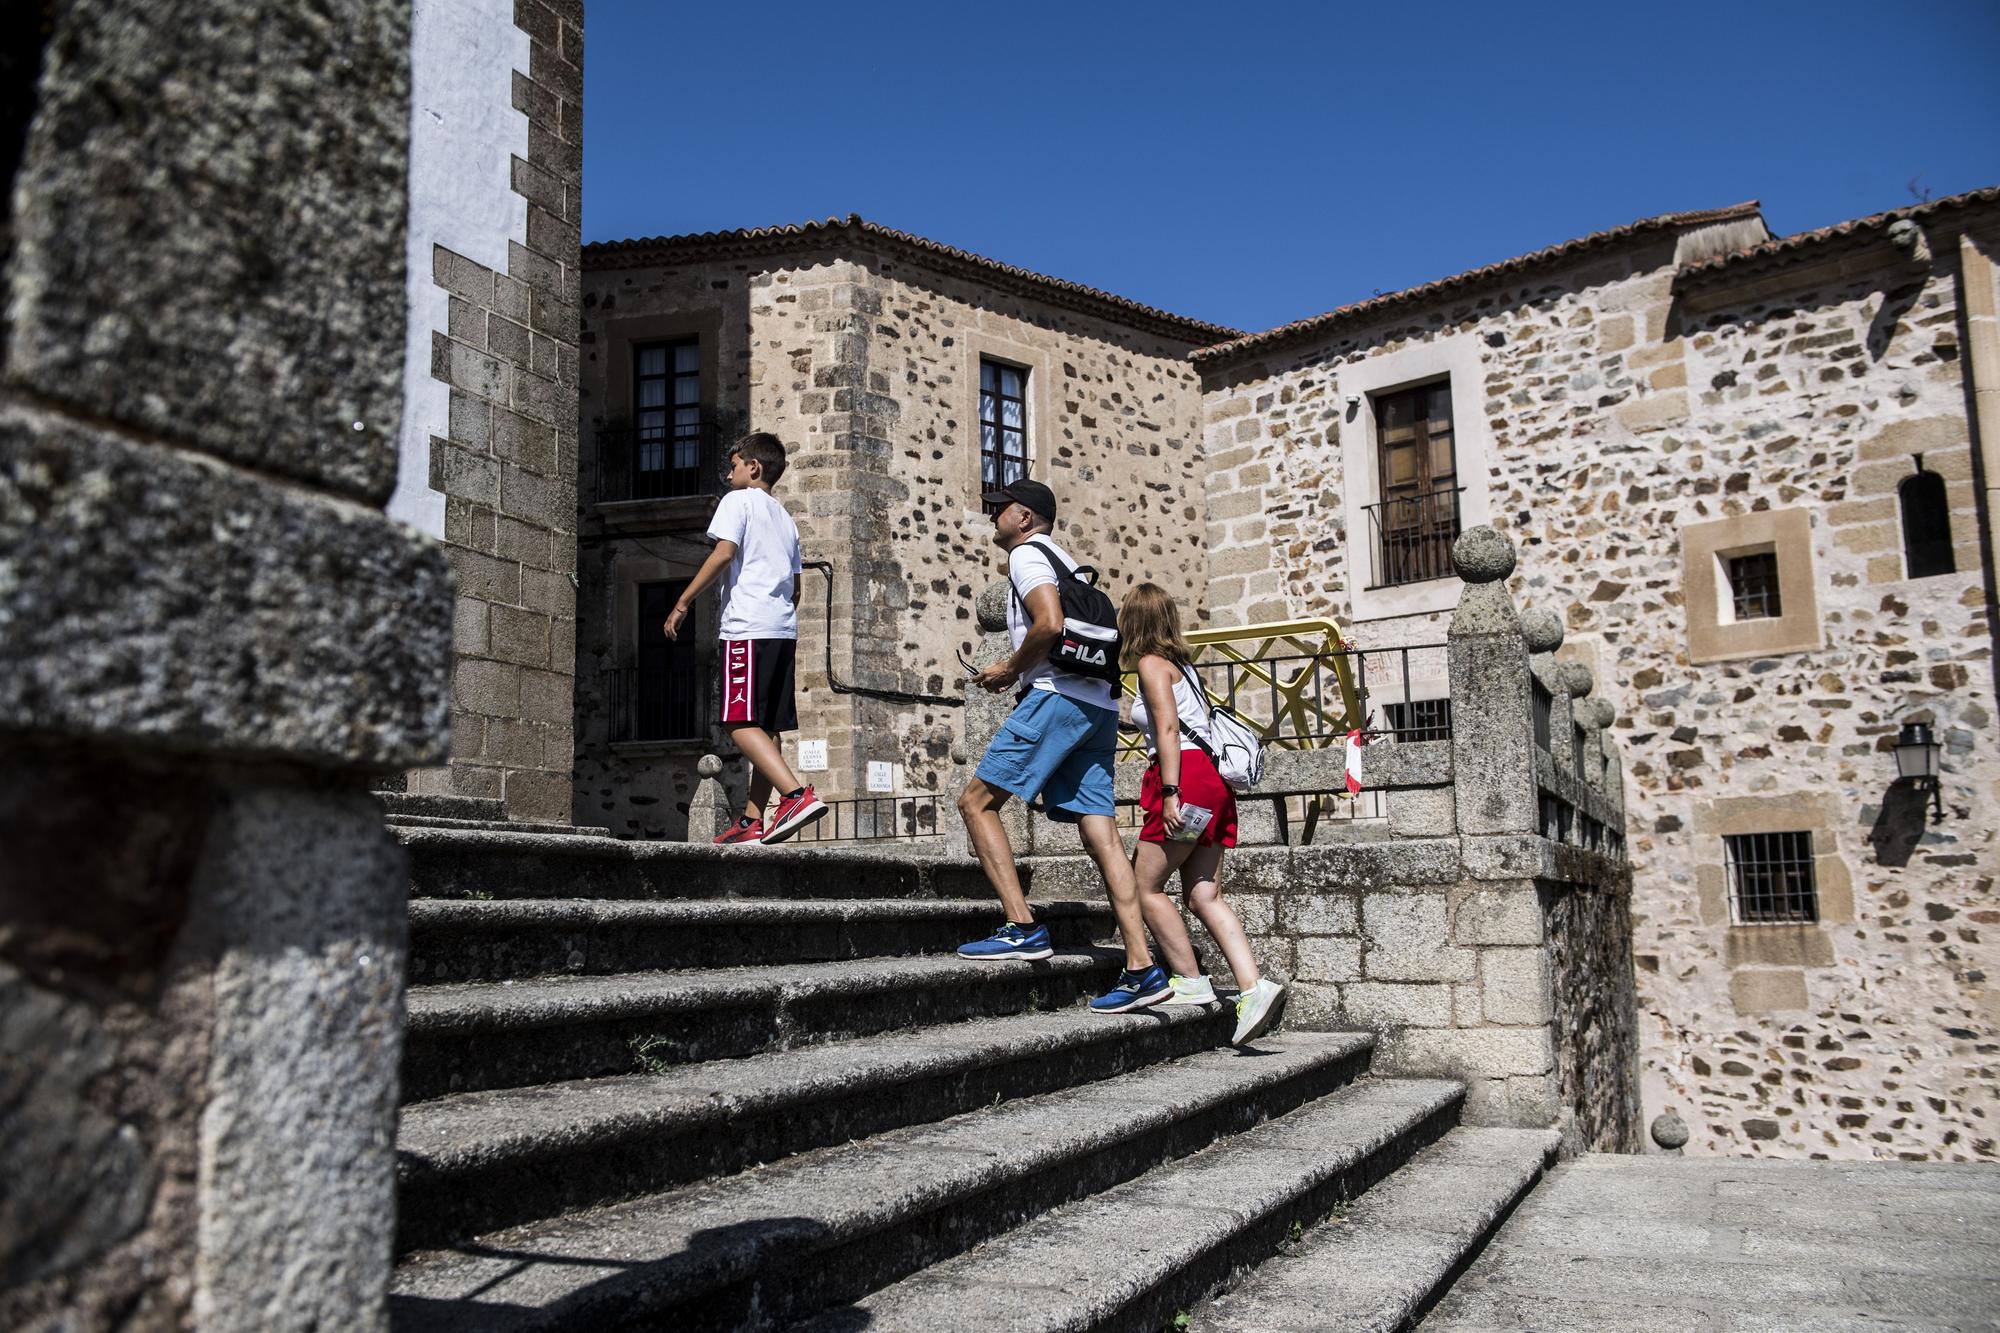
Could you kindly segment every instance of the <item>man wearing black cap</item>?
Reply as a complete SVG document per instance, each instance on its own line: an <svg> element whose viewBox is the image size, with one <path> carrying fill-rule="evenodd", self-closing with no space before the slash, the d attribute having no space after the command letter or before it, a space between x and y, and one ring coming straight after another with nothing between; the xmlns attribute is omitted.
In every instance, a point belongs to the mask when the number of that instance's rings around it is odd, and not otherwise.
<svg viewBox="0 0 2000 1333"><path fill-rule="evenodd" d="M1117 685L1054 667L1047 658L1066 630L1058 589L1058 560L1067 575L1077 563L1051 539L1058 508L1052 491L1044 484L1023 477L984 497L996 506L994 542L1008 553L1011 657L976 674L974 683L992 692L1018 690L1018 704L989 746L958 805L982 866L1009 919L992 937L962 946L959 956L975 959L1046 959L1054 954L1047 928L1036 924L1021 887L1000 811L1010 796L1041 801L1050 819L1078 824L1080 838L1103 874L1125 946L1127 964L1117 983L1090 1006L1099 1013L1118 1013L1159 1003L1173 993L1166 973L1154 964L1147 946L1134 875L1116 831L1113 776L1118 718Z"/></svg>

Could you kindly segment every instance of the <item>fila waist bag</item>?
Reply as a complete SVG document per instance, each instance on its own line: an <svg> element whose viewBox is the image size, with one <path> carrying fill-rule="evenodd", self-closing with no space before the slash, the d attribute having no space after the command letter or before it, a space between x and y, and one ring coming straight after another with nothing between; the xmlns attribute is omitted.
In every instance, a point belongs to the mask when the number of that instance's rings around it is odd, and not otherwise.
<svg viewBox="0 0 2000 1333"><path fill-rule="evenodd" d="M1117 611L1110 598L1096 586L1098 571L1090 566L1070 567L1048 544L1037 540L1029 542L1047 557L1056 574L1058 599L1064 618L1063 633L1048 655L1049 665L1069 673L1116 684L1120 678L1120 636L1116 627Z"/></svg>

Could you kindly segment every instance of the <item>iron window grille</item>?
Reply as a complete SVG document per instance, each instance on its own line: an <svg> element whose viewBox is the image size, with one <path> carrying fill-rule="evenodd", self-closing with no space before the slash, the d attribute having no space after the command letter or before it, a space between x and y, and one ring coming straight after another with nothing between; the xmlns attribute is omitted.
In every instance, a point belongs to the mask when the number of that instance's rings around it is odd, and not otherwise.
<svg viewBox="0 0 2000 1333"><path fill-rule="evenodd" d="M1920 459L1919 470L1899 484L1898 491L1906 558L1906 577L1914 579L1955 573L1955 564L1950 527L1948 498L1944 480L1939 474L1921 469Z"/></svg>
<svg viewBox="0 0 2000 1333"><path fill-rule="evenodd" d="M983 507L990 516L998 507L983 502L983 495L1028 475L1026 387L1028 372L1024 369L982 357L980 365L980 487Z"/></svg>
<svg viewBox="0 0 2000 1333"><path fill-rule="evenodd" d="M1778 617L1782 614L1779 587L1777 557L1773 551L1728 558L1728 577L1731 588L1735 620L1740 621Z"/></svg>
<svg viewBox="0 0 2000 1333"><path fill-rule="evenodd" d="M1452 735L1451 702L1448 698L1384 704L1385 718L1395 741L1411 743L1451 739Z"/></svg>
<svg viewBox="0 0 2000 1333"><path fill-rule="evenodd" d="M1814 923L1819 920L1811 832L1782 832L1724 836L1725 860L1730 890L1733 921L1739 924L1767 924Z"/></svg>
<svg viewBox="0 0 2000 1333"><path fill-rule="evenodd" d="M612 742L702 739L708 734L705 692L707 673L692 635L673 641L665 640L663 627L666 616L688 585L688 580L640 584L638 588L636 663L632 666L609 670L604 674Z"/></svg>

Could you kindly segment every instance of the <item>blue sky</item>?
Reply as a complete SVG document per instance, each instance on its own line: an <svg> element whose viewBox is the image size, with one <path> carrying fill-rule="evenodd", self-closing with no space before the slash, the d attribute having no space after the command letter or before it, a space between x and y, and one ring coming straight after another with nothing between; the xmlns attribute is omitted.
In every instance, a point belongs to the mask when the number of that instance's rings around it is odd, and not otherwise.
<svg viewBox="0 0 2000 1333"><path fill-rule="evenodd" d="M1203 4L1102 2L809 4L591 0L586 14L585 241L775 224L848 213L1191 316L1255 330L1653 214L1759 199L1774 230L1792 232L1911 203L1910 181L1936 197L2000 182L2000 0L1923 3L1480 5Z"/></svg>

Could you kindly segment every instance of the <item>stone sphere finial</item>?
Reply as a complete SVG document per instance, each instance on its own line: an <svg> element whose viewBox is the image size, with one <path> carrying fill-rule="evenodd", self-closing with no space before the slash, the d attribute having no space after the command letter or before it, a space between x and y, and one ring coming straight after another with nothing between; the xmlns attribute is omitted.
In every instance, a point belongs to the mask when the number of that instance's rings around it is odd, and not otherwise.
<svg viewBox="0 0 2000 1333"><path fill-rule="evenodd" d="M1007 627L1007 608L1009 594L1007 584L1003 581L990 584L979 594L976 604L977 623L984 632L1003 632Z"/></svg>
<svg viewBox="0 0 2000 1333"><path fill-rule="evenodd" d="M1536 606L1525 611L1519 616L1525 642L1531 653L1552 653L1562 645L1565 635L1565 628L1562 618L1552 610Z"/></svg>
<svg viewBox="0 0 2000 1333"><path fill-rule="evenodd" d="M1600 696L1584 700L1584 719L1586 724L1600 730L1609 728L1616 719L1616 710L1609 700Z"/></svg>
<svg viewBox="0 0 2000 1333"><path fill-rule="evenodd" d="M1463 581L1475 584L1492 583L1506 578L1516 568L1516 552L1513 543L1491 526L1479 525L1467 530L1458 537L1452 548L1452 561L1456 572Z"/></svg>
<svg viewBox="0 0 2000 1333"><path fill-rule="evenodd" d="M1590 695L1595 686L1594 674L1586 663L1578 661L1570 661L1561 664L1560 668L1566 690L1573 699L1581 699Z"/></svg>
<svg viewBox="0 0 2000 1333"><path fill-rule="evenodd" d="M1679 1116L1670 1111L1655 1118L1650 1127L1650 1134L1656 1145L1669 1151L1679 1150L1689 1141L1690 1133L1688 1126Z"/></svg>
<svg viewBox="0 0 2000 1333"><path fill-rule="evenodd" d="M697 763L697 773L704 778L717 778L722 771L722 761L716 754L702 754Z"/></svg>

